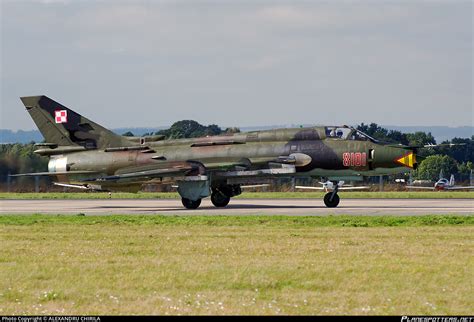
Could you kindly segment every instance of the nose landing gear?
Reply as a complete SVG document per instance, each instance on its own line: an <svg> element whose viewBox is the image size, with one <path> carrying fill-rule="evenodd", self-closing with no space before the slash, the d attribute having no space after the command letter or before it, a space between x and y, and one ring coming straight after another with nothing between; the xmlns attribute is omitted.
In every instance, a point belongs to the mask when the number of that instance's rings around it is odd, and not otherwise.
<svg viewBox="0 0 474 322"><path fill-rule="evenodd" d="M333 208L337 207L340 201L340 199L337 193L338 193L339 187L343 185L344 183L345 182L341 181L334 185L334 189L332 192L328 192L324 197L324 201L325 205L329 208Z"/></svg>
<svg viewBox="0 0 474 322"><path fill-rule="evenodd" d="M324 202L327 207L332 208L337 207L340 201L340 199L337 193L332 192L328 192L324 197Z"/></svg>

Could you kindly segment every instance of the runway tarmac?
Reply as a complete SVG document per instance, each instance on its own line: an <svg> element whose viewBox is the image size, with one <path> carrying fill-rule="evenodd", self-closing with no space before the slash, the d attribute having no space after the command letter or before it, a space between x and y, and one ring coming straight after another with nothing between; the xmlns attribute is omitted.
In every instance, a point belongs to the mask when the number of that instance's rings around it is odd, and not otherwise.
<svg viewBox="0 0 474 322"><path fill-rule="evenodd" d="M217 208L212 205L209 199L204 199L200 207L195 210L188 210L183 207L180 200L176 199L119 199L69 200L46 200L0 200L0 214L29 214L33 213L52 214L74 214L83 213L87 215L126 214L196 215L293 215L297 216L342 214L351 215L417 215L440 214L474 215L474 199L342 199L337 208L325 208L323 201L319 199L232 199L229 205L225 208Z"/></svg>

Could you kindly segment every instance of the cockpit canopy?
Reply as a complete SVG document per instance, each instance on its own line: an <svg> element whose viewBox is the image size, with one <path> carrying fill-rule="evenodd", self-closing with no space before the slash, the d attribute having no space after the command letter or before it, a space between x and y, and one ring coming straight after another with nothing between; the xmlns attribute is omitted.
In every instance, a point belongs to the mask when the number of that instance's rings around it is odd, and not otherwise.
<svg viewBox="0 0 474 322"><path fill-rule="evenodd" d="M332 138L344 140L361 141L370 141L376 143L377 141L368 135L352 127L344 126L327 126L325 128L326 138Z"/></svg>

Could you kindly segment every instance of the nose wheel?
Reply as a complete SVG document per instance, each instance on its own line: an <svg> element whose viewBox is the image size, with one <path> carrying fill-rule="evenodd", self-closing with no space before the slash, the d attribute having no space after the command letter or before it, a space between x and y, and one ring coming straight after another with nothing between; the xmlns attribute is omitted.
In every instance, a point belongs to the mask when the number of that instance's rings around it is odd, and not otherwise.
<svg viewBox="0 0 474 322"><path fill-rule="evenodd" d="M340 199L337 193L332 192L328 192L324 197L324 202L327 207L332 208L337 207L340 201Z"/></svg>

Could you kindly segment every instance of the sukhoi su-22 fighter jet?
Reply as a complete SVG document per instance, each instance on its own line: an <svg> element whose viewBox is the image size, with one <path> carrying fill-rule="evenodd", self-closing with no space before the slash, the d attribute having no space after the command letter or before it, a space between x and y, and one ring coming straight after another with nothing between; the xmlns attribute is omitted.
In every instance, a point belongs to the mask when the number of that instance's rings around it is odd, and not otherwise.
<svg viewBox="0 0 474 322"><path fill-rule="evenodd" d="M189 209L198 209L202 199L210 196L215 207L226 207L231 198L240 194L244 185L255 185L265 183L272 179L283 177L303 177L326 178L326 186L332 186L323 199L326 207L337 207L340 200L338 193L343 178L385 175L406 172L417 167L416 147L382 143L354 128L346 126L319 126L304 128L287 128L187 139L165 139L161 136L132 137L120 136L46 96L21 97L22 102L44 137L45 143L37 144L36 154L49 157L48 172L19 175L46 175L55 177L55 184L74 188L103 191L138 191L143 184L173 184L177 186L184 206Z"/></svg>

